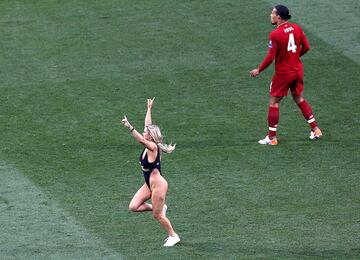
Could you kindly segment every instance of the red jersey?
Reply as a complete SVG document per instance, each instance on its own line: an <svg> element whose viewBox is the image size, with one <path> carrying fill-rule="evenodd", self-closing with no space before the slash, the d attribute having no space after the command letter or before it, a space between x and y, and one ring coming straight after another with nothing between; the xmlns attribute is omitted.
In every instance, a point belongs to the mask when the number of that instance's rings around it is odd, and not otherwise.
<svg viewBox="0 0 360 260"><path fill-rule="evenodd" d="M275 74L286 74L295 72L303 69L303 67L300 58L305 53L310 50L310 46L304 33L300 26L296 24L285 22L272 31L269 36L269 46L268 53L259 67L259 72L260 72L267 68L272 62L275 58Z"/></svg>

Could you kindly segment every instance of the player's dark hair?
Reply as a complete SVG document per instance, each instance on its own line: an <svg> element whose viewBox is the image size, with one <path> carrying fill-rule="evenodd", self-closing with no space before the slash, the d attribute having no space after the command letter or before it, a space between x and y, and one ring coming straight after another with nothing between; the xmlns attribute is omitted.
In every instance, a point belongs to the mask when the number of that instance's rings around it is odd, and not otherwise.
<svg viewBox="0 0 360 260"><path fill-rule="evenodd" d="M284 20L288 20L292 17L291 16L289 12L289 10L286 6L282 5L277 5L274 7L277 11L277 14Z"/></svg>

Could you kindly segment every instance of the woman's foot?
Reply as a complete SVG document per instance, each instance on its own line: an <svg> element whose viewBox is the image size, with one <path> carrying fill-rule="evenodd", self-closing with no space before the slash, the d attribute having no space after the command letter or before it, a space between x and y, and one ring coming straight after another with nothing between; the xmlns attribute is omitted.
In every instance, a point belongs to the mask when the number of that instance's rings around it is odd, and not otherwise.
<svg viewBox="0 0 360 260"><path fill-rule="evenodd" d="M179 242L180 240L179 236L176 233L175 236L167 236L169 237L165 239L166 243L165 241L164 247L169 247L173 246Z"/></svg>

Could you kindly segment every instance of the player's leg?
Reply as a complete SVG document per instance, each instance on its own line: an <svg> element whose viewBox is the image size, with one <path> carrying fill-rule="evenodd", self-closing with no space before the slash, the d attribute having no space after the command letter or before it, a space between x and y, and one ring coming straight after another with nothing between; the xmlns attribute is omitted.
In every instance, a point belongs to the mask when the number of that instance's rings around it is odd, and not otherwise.
<svg viewBox="0 0 360 260"><path fill-rule="evenodd" d="M293 99L298 106L307 122L308 122L311 129L310 138L311 139L317 139L321 137L322 135L320 128L319 128L315 119L315 116L313 112L311 107L304 98L303 95L304 86L303 81L303 73L299 71L298 76L296 83L292 89L291 87L291 91Z"/></svg>
<svg viewBox="0 0 360 260"><path fill-rule="evenodd" d="M315 117L312 110L310 106L307 102L303 97L303 93L298 94L294 93L292 93L292 95L293 99L298 106L302 113L304 117L307 121L308 122L311 129L313 129L317 127L317 123L315 119Z"/></svg>
<svg viewBox="0 0 360 260"><path fill-rule="evenodd" d="M317 124L316 119L315 121L315 116L310 106L304 98L303 99L302 93L299 95L297 95L293 94L293 98L296 103L301 111L304 117L307 121L309 125L311 130L310 135L310 139L312 139L312 140L320 138L322 135L322 133L320 129Z"/></svg>
<svg viewBox="0 0 360 260"><path fill-rule="evenodd" d="M151 198L151 192L149 188L145 183L136 193L132 199L129 205L129 211L135 212L150 211L152 210L152 205L148 203L146 203L147 200Z"/></svg>
<svg viewBox="0 0 360 260"><path fill-rule="evenodd" d="M280 107L280 103L283 97L287 95L289 83L289 77L285 76L274 75L271 82L270 87L270 98L268 112L268 135L263 139L258 141L260 144L277 145L277 129L279 121L280 111L279 113Z"/></svg>
<svg viewBox="0 0 360 260"><path fill-rule="evenodd" d="M263 139L258 141L259 143L260 144L277 145L277 130L279 119L279 108L282 97L274 97L270 96L269 106L268 111L268 118L267 116L268 122L268 135Z"/></svg>
<svg viewBox="0 0 360 260"><path fill-rule="evenodd" d="M280 103L283 97L275 97L271 96L270 99L269 103L268 118L268 125L269 129L268 134L269 138L272 139L276 138L278 124L279 122L280 111L279 113L280 107Z"/></svg>

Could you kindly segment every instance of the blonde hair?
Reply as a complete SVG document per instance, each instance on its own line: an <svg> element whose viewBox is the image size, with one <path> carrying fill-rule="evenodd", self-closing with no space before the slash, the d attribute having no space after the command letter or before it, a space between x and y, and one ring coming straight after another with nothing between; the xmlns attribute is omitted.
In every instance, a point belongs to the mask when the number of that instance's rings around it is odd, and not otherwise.
<svg viewBox="0 0 360 260"><path fill-rule="evenodd" d="M164 144L163 141L163 137L161 133L160 128L156 125L147 125L146 128L148 129L149 133L153 140L157 145L160 149L166 153L172 153L175 148L176 144L172 145L173 144Z"/></svg>

